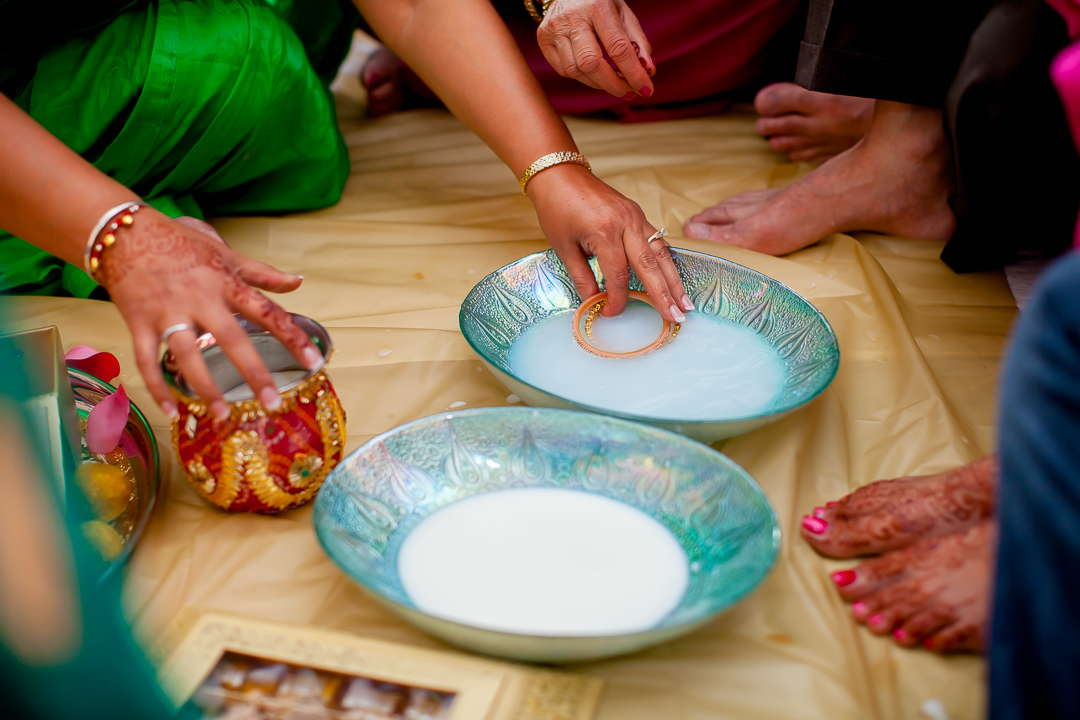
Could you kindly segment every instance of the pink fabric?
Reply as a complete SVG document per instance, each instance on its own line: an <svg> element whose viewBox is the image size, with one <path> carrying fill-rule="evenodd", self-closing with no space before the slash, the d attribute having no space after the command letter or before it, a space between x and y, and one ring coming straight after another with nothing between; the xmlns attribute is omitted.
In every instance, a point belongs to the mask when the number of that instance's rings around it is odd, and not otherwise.
<svg viewBox="0 0 1080 720"><path fill-rule="evenodd" d="M533 22L511 23L511 29L527 61L559 114L577 115L608 111L624 122L637 122L712 114L727 106L728 94L753 82L760 77L765 63L764 51L768 42L799 9L802 0L631 0L629 4L639 20L652 46L657 72L653 79L656 91L651 98L626 101L559 75L552 69L538 46ZM685 104L681 107L658 107L677 103Z"/></svg>
<svg viewBox="0 0 1080 720"><path fill-rule="evenodd" d="M1080 42L1073 43L1059 53L1051 63L1050 71L1051 79L1061 98L1074 143L1080 151ZM1059 13L1066 22L1069 38L1074 41L1080 37L1080 0L1046 0L1047 4ZM1074 235L1074 247L1080 248L1080 217Z"/></svg>
<svg viewBox="0 0 1080 720"><path fill-rule="evenodd" d="M1066 22L1067 26L1067 31L1070 39L1075 41L1080 35L1080 2L1077 0L1046 0L1047 4L1049 5L1061 15Z"/></svg>
<svg viewBox="0 0 1080 720"><path fill-rule="evenodd" d="M1075 144L1080 148L1080 42L1072 44L1057 55L1051 64L1050 71L1051 78L1061 98L1072 136ZM1074 247L1080 247L1080 219L1077 228L1074 238Z"/></svg>

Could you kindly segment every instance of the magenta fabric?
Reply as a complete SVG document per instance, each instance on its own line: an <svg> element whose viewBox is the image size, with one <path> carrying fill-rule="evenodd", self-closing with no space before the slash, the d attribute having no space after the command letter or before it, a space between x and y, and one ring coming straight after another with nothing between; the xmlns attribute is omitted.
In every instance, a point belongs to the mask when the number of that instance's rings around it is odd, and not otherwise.
<svg viewBox="0 0 1080 720"><path fill-rule="evenodd" d="M559 75L552 69L538 46L534 24L512 24L511 29L527 61L559 114L580 115L607 111L627 123L711 114L727 107L729 93L752 83L759 78L764 68L766 45L800 8L801 0L630 0L629 5L638 18L652 46L657 72L653 79L656 92L651 98L626 101Z"/></svg>
<svg viewBox="0 0 1080 720"><path fill-rule="evenodd" d="M1072 136L1075 144L1080 148L1080 41L1071 45L1058 54L1051 64L1050 71L1051 78L1061 98ZM1074 246L1080 247L1080 219L1077 228L1074 238Z"/></svg>
<svg viewBox="0 0 1080 720"><path fill-rule="evenodd" d="M1067 30L1070 39L1075 41L1080 35L1080 1L1076 0L1046 0L1047 4L1049 5L1061 15L1066 22Z"/></svg>

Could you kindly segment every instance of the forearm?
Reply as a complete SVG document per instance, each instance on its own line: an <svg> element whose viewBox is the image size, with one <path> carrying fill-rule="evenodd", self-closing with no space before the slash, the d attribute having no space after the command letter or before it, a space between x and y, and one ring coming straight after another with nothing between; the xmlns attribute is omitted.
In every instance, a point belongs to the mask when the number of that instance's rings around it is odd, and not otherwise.
<svg viewBox="0 0 1080 720"><path fill-rule="evenodd" d="M535 160L551 152L576 149L573 138L547 100L504 24L487 0L355 0L356 4L381 39L419 75L455 115L488 144L515 174L519 175Z"/></svg>
<svg viewBox="0 0 1080 720"><path fill-rule="evenodd" d="M4 96L0 94L0 227L43 250L68 262L81 266L83 252L90 231L106 210L124 202L139 199L133 192L95 168L51 134Z"/></svg>

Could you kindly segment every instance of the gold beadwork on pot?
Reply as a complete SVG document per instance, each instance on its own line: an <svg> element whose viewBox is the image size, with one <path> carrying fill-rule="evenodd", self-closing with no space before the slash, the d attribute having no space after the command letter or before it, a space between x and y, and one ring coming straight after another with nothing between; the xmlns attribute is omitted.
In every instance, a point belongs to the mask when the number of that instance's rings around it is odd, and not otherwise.
<svg viewBox="0 0 1080 720"><path fill-rule="evenodd" d="M346 434L344 413L330 380L322 366L305 374L275 337L246 321L238 320L253 337L253 343L271 371L285 377L301 376L279 386L283 404L275 411L268 411L253 396L231 401L229 417L220 421L207 411L206 404L192 394L169 356L162 361L178 401L179 417L172 423L173 448L196 490L211 503L231 512L276 513L312 500L328 474L343 457ZM220 388L239 388L231 394L240 396L247 387L209 334L203 334L197 344ZM331 352L330 337L319 324L301 316L292 316L324 354L324 365Z"/></svg>

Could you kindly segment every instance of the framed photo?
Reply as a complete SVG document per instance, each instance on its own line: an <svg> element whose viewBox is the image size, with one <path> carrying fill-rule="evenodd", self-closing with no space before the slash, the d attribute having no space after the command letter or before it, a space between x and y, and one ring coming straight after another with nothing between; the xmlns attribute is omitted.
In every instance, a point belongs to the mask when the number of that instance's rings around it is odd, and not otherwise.
<svg viewBox="0 0 1080 720"><path fill-rule="evenodd" d="M601 681L577 674L550 671L447 652L433 651L353 636L349 634L189 610L179 617L155 649L162 685L177 705L190 699L202 712L204 720L589 720L594 713L601 689Z"/></svg>

